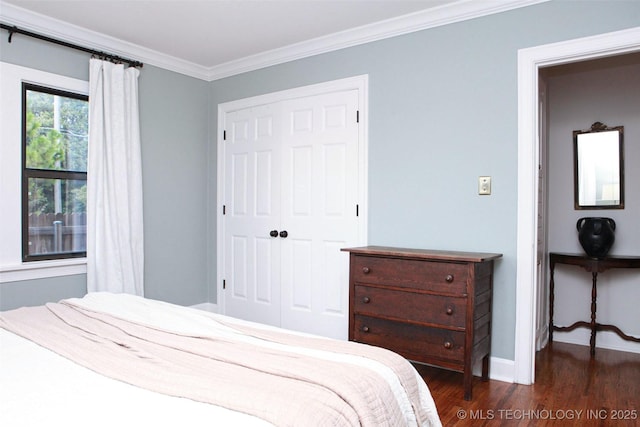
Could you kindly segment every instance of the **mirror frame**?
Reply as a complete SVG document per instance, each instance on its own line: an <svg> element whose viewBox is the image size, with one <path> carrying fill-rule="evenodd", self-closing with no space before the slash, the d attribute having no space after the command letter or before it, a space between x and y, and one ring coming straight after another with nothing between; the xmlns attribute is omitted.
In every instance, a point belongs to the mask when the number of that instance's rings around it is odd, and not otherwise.
<svg viewBox="0 0 640 427"><path fill-rule="evenodd" d="M575 210L606 209L624 209L624 159L623 142L624 126L619 126L610 128L600 122L595 122L590 129L585 131L579 130L573 131L574 161L574 206ZM607 131L618 131L618 147L619 169L620 195L619 203L608 205L581 205L579 199L579 185L578 172L579 168L578 147L578 136L584 134L597 133Z"/></svg>

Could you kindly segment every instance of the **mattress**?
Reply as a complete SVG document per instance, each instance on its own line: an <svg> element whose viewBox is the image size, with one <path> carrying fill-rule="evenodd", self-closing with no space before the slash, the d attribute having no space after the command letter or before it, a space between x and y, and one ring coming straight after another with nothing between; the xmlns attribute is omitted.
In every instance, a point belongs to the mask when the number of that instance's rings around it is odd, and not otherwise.
<svg viewBox="0 0 640 427"><path fill-rule="evenodd" d="M0 426L55 425L77 426L150 425L195 425L206 423L249 426L287 425L440 426L440 421L427 385L409 363L394 353L371 346L319 337L248 322L204 311L124 294L91 293L83 298L0 313Z"/></svg>

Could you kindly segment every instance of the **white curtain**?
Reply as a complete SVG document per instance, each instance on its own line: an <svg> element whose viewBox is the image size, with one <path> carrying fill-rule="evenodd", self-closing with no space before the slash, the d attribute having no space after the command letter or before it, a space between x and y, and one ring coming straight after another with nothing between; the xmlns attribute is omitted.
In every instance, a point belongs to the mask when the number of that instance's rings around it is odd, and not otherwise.
<svg viewBox="0 0 640 427"><path fill-rule="evenodd" d="M91 59L90 65L89 122L89 137L87 179L87 284L88 292L105 291L117 293L126 293L143 296L143 270L144 266L141 152L139 128L138 95L138 69L95 59Z"/></svg>

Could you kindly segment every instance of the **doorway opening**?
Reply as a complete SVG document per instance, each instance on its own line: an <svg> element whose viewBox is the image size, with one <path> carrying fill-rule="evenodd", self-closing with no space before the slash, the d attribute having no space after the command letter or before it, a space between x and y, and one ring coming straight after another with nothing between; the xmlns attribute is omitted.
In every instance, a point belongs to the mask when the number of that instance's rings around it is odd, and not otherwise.
<svg viewBox="0 0 640 427"><path fill-rule="evenodd" d="M518 198L516 321L514 375L514 381L523 384L532 384L535 379L535 357L537 324L536 319L540 303L537 291L542 279L538 270L539 255L537 242L539 218L539 167L541 163L540 144L540 115L539 78L541 68L640 51L640 27L612 33L524 49L518 51Z"/></svg>

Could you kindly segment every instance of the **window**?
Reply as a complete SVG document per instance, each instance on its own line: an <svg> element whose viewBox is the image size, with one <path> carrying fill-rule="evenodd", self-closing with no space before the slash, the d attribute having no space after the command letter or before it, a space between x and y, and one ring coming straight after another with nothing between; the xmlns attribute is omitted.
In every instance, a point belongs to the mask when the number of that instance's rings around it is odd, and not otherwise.
<svg viewBox="0 0 640 427"><path fill-rule="evenodd" d="M22 82L22 261L82 257L86 256L86 193L88 125L88 96Z"/></svg>
<svg viewBox="0 0 640 427"><path fill-rule="evenodd" d="M25 147L23 135L24 93L23 82L34 85L87 96L89 92L89 79L80 79L8 63L0 61L0 278L0 284L10 282L86 274L86 258L76 254L71 257L60 259L48 259L46 255L30 257L26 263L23 256L23 201L22 187L25 164L23 162Z"/></svg>

